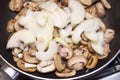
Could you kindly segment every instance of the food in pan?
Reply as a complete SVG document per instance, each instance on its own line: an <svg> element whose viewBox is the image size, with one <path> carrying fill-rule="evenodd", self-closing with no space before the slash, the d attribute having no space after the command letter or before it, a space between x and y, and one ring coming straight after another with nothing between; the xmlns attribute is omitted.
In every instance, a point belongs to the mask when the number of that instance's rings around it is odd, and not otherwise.
<svg viewBox="0 0 120 80"><path fill-rule="evenodd" d="M101 18L105 16L106 9L110 9L111 7L109 3L105 0L98 1L96 0L62 0L59 2L56 0L34 0L26 2L22 0L10 0L9 6L10 10L18 13L14 18L9 21L7 26L7 30L10 34L10 36L8 40L6 48L8 49L12 49L12 53L14 61L15 61L17 66L24 71L29 72L33 72L37 71L41 73L48 73L53 72L59 77L71 77L76 75L77 71L79 71L85 69L87 70L95 68L100 60L100 59L104 59L108 56L111 51L109 45L112 40L113 40L115 33L116 32L112 29L108 29L102 21Z"/></svg>

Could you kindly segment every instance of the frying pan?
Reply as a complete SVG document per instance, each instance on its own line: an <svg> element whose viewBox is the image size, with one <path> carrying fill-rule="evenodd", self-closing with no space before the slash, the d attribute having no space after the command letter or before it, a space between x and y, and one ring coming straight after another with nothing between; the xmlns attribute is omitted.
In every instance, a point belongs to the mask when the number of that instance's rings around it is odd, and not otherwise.
<svg viewBox="0 0 120 80"><path fill-rule="evenodd" d="M67 78L68 79L79 79L77 78L82 79L87 78L95 74L96 74L106 67L109 63L113 61L116 56L120 53L120 0L109 0L110 5L111 3L112 9L106 11L106 15L103 19L104 22L108 28L111 28L115 30L115 37L111 43L110 45L111 51L111 52L108 57L107 59L100 60L96 68L93 69L88 71L89 72L84 72L86 71L85 69L81 71L78 71L76 76L75 77ZM39 79L61 79L57 77L56 77L54 73L54 72L46 74L42 74L38 72L30 73L25 72L17 68L16 64L13 60L13 58L10 52L12 51L10 50L6 50L6 46L9 34L6 29L7 22L12 18L14 17L16 13L11 12L8 7L8 4L9 0L0 0L0 57L11 67L17 71L28 76Z"/></svg>

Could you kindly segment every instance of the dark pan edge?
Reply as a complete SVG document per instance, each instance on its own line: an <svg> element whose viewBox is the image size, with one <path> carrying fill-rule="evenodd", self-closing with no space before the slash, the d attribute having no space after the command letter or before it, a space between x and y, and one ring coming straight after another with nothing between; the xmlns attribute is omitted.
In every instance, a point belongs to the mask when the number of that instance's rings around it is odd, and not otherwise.
<svg viewBox="0 0 120 80"><path fill-rule="evenodd" d="M117 55L120 53L120 48L117 53L114 56L111 60L108 61L105 65L101 66L101 67L91 72L84 75L82 75L77 77L73 77L73 78L67 78L67 79L59 79L59 80L68 80L68 79L71 80L71 79L80 79L80 78L84 78L88 76L93 74L103 69L104 68L108 65L116 58ZM28 73L27 73L13 66L13 65L10 64L7 60L4 59L4 57L2 57L2 55L0 55L0 58L12 68L15 69L17 71L28 76L38 79L47 79L48 80L49 79L49 80L56 80L56 79L43 78L39 76L35 76ZM58 80L58 79L57 80Z"/></svg>

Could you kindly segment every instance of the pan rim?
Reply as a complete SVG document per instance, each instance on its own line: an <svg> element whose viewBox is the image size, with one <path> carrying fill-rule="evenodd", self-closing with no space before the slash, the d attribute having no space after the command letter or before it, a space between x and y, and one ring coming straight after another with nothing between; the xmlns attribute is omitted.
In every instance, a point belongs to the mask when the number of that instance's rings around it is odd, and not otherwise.
<svg viewBox="0 0 120 80"><path fill-rule="evenodd" d="M5 59L0 53L0 57L4 62L8 64L8 66L9 66L15 70L23 74L33 78L40 79L45 79L49 80L47 79L52 80L69 80L73 79L71 80L76 79L84 78L97 72L101 70L111 63L117 56L120 52L120 48L115 55L113 55L115 56L111 58L113 59L111 59L104 65L97 69L92 71L89 73L79 76L70 78L62 79L55 79L45 78L38 76L33 75L23 71L16 67L15 67L12 65L6 60Z"/></svg>

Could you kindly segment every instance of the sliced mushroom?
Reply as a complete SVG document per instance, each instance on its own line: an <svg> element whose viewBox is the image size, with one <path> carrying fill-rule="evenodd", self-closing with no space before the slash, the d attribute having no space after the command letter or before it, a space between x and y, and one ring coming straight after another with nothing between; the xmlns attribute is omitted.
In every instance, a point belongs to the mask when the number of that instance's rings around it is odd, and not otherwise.
<svg viewBox="0 0 120 80"><path fill-rule="evenodd" d="M98 62L98 57L94 55L92 55L88 61L86 65L86 68L91 69L95 68Z"/></svg>
<svg viewBox="0 0 120 80"><path fill-rule="evenodd" d="M58 52L61 56L63 58L68 59L72 57L73 53L73 52L71 47L59 46L59 48Z"/></svg>
<svg viewBox="0 0 120 80"><path fill-rule="evenodd" d="M26 14L27 8L23 8L14 18L16 20L18 20L20 16L24 16Z"/></svg>
<svg viewBox="0 0 120 80"><path fill-rule="evenodd" d="M37 3L48 1L49 0L30 0Z"/></svg>
<svg viewBox="0 0 120 80"><path fill-rule="evenodd" d="M67 66L71 69L76 70L79 71L77 70L82 70L87 63L87 59L83 56L74 56L67 61Z"/></svg>
<svg viewBox="0 0 120 80"><path fill-rule="evenodd" d="M88 46L88 50L93 53L94 51L91 44L91 41L88 41L88 45L86 46Z"/></svg>
<svg viewBox="0 0 120 80"><path fill-rule="evenodd" d="M15 28L14 30L14 25L16 21L13 19L12 19L8 22L7 27L7 31L10 32L14 32Z"/></svg>
<svg viewBox="0 0 120 80"><path fill-rule="evenodd" d="M92 6L87 8L86 11L87 12L93 16L96 17L103 17L105 15L105 11L104 7L101 2L98 2Z"/></svg>
<svg viewBox="0 0 120 80"><path fill-rule="evenodd" d="M82 45L87 45L88 43L88 41L82 40L80 41Z"/></svg>
<svg viewBox="0 0 120 80"><path fill-rule="evenodd" d="M18 11L17 12L21 10L23 6L24 0L10 0L9 5L10 10L14 11Z"/></svg>
<svg viewBox="0 0 120 80"><path fill-rule="evenodd" d="M38 63L40 61L36 58L35 54L34 56L30 54L32 53L30 52L25 52L24 50L23 55L23 60L24 60L29 63Z"/></svg>
<svg viewBox="0 0 120 80"><path fill-rule="evenodd" d="M110 43L110 40L111 42L114 37L115 31L112 29L106 29L104 36L104 39L105 43Z"/></svg>
<svg viewBox="0 0 120 80"><path fill-rule="evenodd" d="M86 37L84 31L81 35L81 37L84 41L88 41L88 38Z"/></svg>
<svg viewBox="0 0 120 80"><path fill-rule="evenodd" d="M66 68L63 72L56 72L58 71L55 72L56 76L64 78L65 77L71 77L76 75L76 71L75 70L71 70Z"/></svg>
<svg viewBox="0 0 120 80"><path fill-rule="evenodd" d="M16 62L21 59L17 58L19 57L13 56L13 60Z"/></svg>
<svg viewBox="0 0 120 80"><path fill-rule="evenodd" d="M16 32L12 35L8 41L6 49L7 47L7 49L10 48L19 47L19 42L22 41L26 44L32 43L36 41L35 36L29 31L25 29L24 29L22 30L21 30L17 32ZM24 36L23 37L23 35L24 35Z"/></svg>
<svg viewBox="0 0 120 80"><path fill-rule="evenodd" d="M61 0L61 4L64 6L68 6L68 0Z"/></svg>
<svg viewBox="0 0 120 80"><path fill-rule="evenodd" d="M96 13L98 17L103 17L105 14L105 10L103 5L101 5L103 4L99 2L97 3L96 3L95 7L96 5Z"/></svg>
<svg viewBox="0 0 120 80"><path fill-rule="evenodd" d="M111 6L107 0L101 0L101 1L105 8L110 9L111 9Z"/></svg>
<svg viewBox="0 0 120 80"><path fill-rule="evenodd" d="M17 66L24 71L29 72L34 72L38 69L35 67L29 68L31 67L27 68L25 66L25 62L22 60L18 60L17 62Z"/></svg>
<svg viewBox="0 0 120 80"><path fill-rule="evenodd" d="M32 2L28 1L30 2L25 2L24 5L25 8L35 11L39 11L40 9L39 4L34 2Z"/></svg>
<svg viewBox="0 0 120 80"><path fill-rule="evenodd" d="M18 54L22 52L22 50L18 48L14 48L12 51L12 55L16 56L17 58L18 56Z"/></svg>
<svg viewBox="0 0 120 80"><path fill-rule="evenodd" d="M84 5L89 6L93 4L93 3L97 1L98 0L78 0Z"/></svg>
<svg viewBox="0 0 120 80"><path fill-rule="evenodd" d="M66 65L63 61L61 56L58 54L57 53L54 57L54 60L55 66L58 72L59 71L60 72L64 70L66 66Z"/></svg>
<svg viewBox="0 0 120 80"><path fill-rule="evenodd" d="M47 73L51 72L55 70L55 66L54 61L41 61L37 66L37 71L41 72L42 73Z"/></svg>
<svg viewBox="0 0 120 80"><path fill-rule="evenodd" d="M89 53L88 49L84 47L84 48L74 50L75 55L77 56L77 55L81 56L85 56L83 57L88 58L89 54Z"/></svg>

